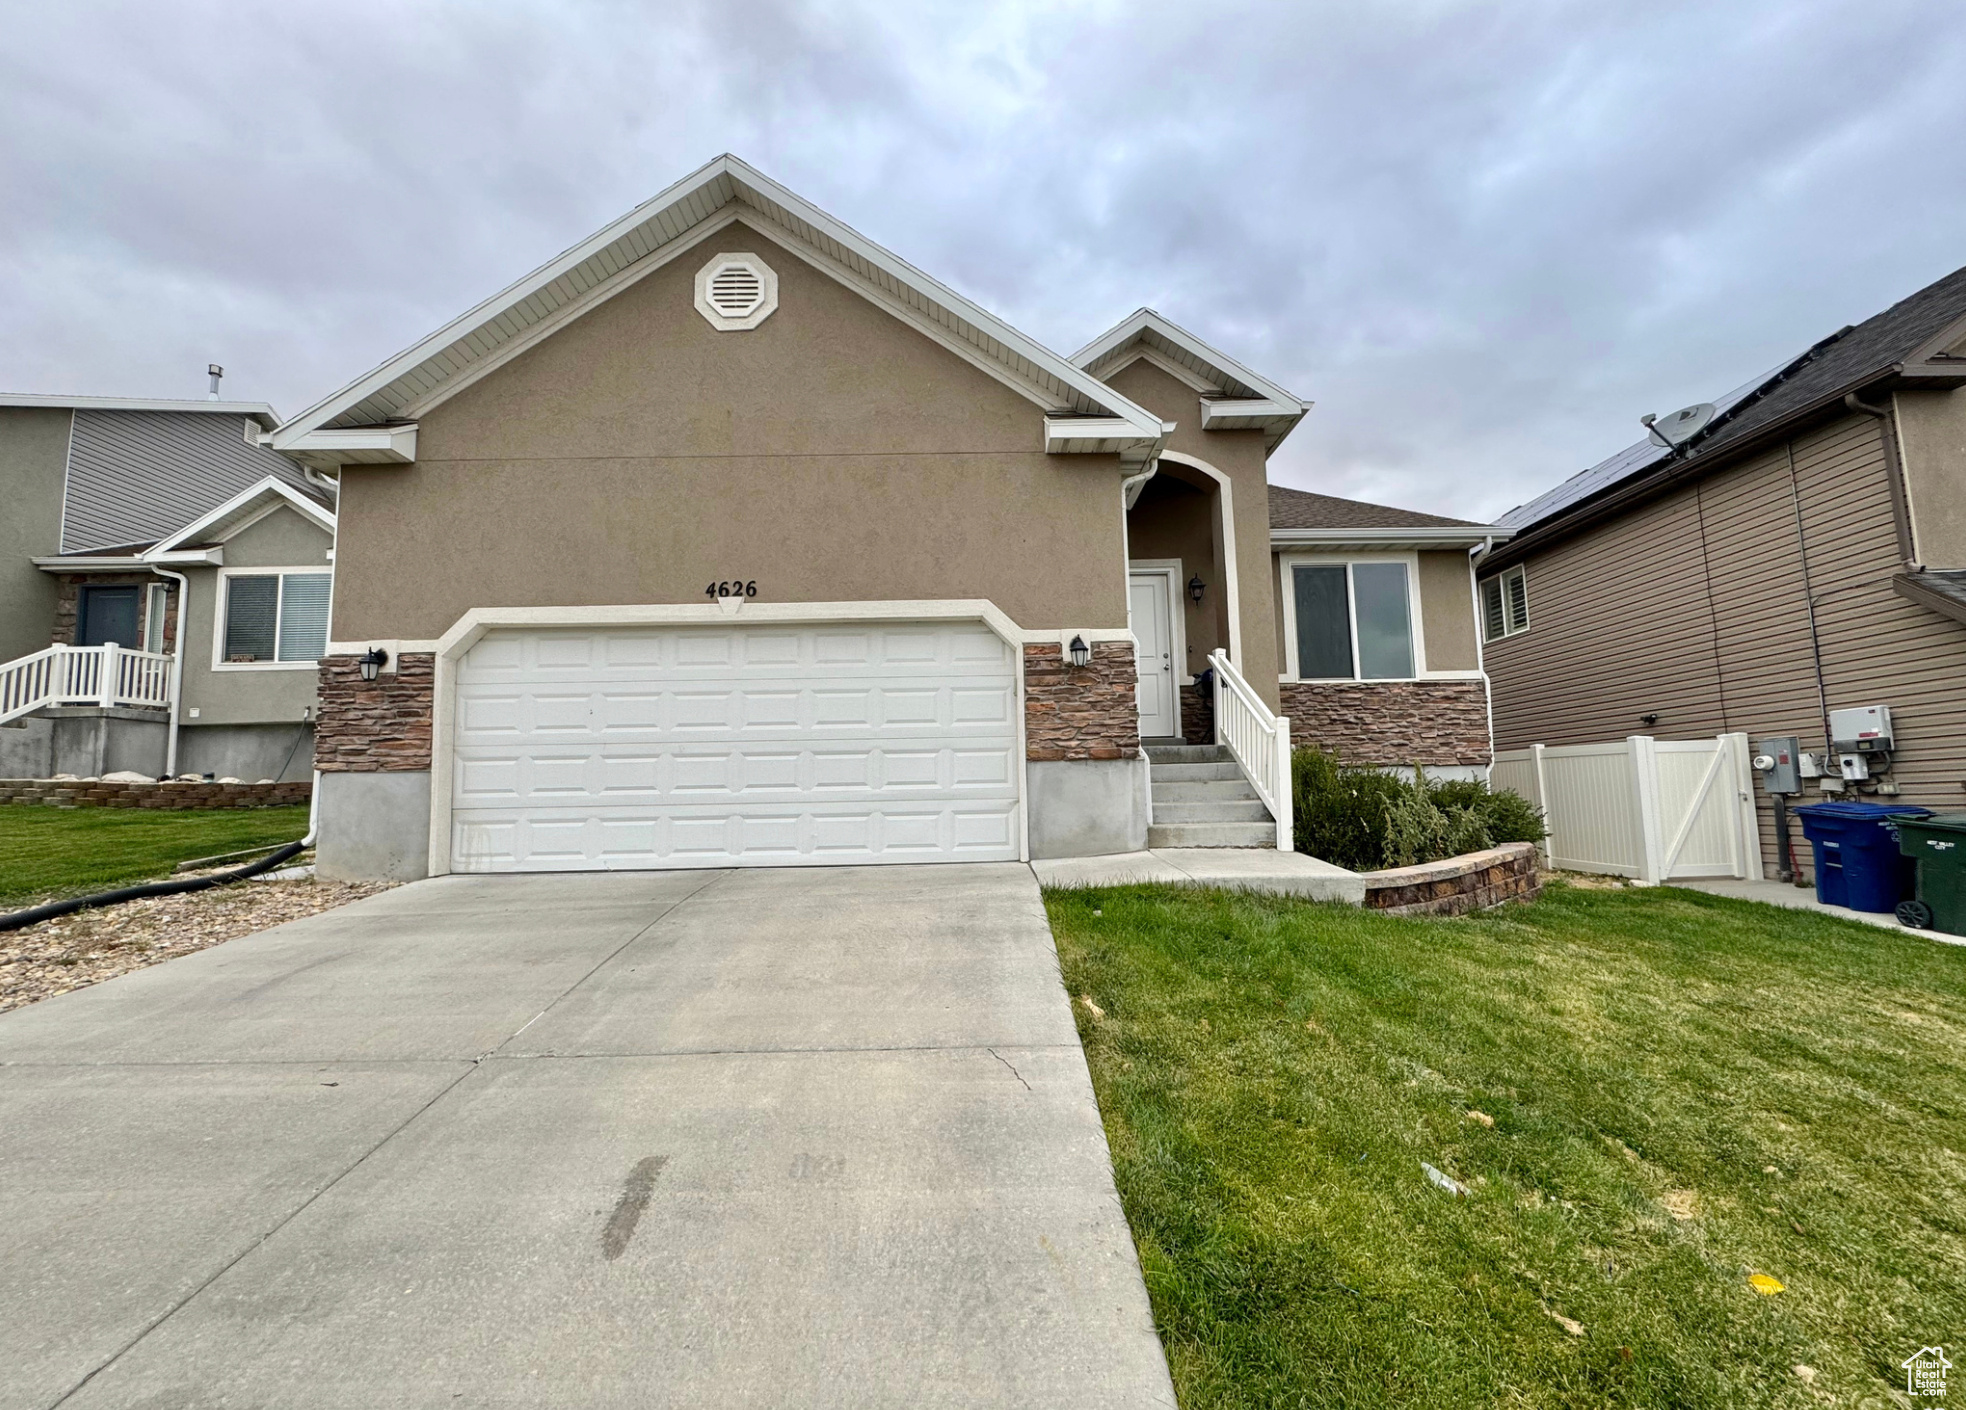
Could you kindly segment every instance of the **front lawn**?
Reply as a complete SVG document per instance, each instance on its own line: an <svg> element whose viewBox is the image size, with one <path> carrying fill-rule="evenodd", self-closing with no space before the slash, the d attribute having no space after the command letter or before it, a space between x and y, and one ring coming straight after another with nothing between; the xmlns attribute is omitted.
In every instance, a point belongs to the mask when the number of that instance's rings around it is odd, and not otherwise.
<svg viewBox="0 0 1966 1410"><path fill-rule="evenodd" d="M64 809L18 804L0 806L0 909L17 909L49 898L93 892L170 875L176 863L266 844L297 840L306 834L309 808L304 805L270 808L178 811L99 808Z"/></svg>
<svg viewBox="0 0 1966 1410"><path fill-rule="evenodd" d="M1310 1406L1730 1406L1904 1404L1902 1360L1928 1345L1966 1349L1966 949L1830 918L1671 889L1592 891L1555 884L1540 902L1455 921L1403 919L1276 899L1147 887L1047 894L1046 899L1150 1293L1183 1408ZM1422 1161L1468 1189L1460 1196L1429 1181Z"/></svg>

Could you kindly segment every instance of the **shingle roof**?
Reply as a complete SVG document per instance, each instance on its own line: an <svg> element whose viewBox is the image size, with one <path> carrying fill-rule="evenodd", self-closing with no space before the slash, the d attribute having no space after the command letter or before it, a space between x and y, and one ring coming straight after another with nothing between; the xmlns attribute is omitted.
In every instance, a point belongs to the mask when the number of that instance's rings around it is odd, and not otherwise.
<svg viewBox="0 0 1966 1410"><path fill-rule="evenodd" d="M1472 522L1270 485L1269 490L1270 516L1272 529L1460 527L1480 528L1484 526Z"/></svg>
<svg viewBox="0 0 1966 1410"><path fill-rule="evenodd" d="M1838 393L1853 389L1909 357L1950 325L1966 317L1966 267L1927 286L1863 322L1837 331L1779 369L1717 400L1718 414L1685 455L1682 465L1717 456L1789 416ZM1497 523L1521 531L1550 520L1611 489L1638 480L1670 458L1647 438L1499 517Z"/></svg>

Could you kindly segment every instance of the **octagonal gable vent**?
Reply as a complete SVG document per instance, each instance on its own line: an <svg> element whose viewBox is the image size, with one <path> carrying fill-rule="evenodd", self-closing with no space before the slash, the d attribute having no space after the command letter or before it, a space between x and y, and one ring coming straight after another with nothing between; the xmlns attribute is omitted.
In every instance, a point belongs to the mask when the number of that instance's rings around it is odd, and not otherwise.
<svg viewBox="0 0 1966 1410"><path fill-rule="evenodd" d="M723 331L754 329L777 308L778 299L777 275L755 255L744 253L722 253L713 257L695 276L695 307L713 327Z"/></svg>

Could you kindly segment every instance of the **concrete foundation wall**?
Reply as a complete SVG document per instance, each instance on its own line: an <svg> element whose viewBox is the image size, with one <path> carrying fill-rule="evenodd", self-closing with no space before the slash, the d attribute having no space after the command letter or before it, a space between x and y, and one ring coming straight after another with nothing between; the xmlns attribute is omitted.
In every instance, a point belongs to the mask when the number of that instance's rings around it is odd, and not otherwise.
<svg viewBox="0 0 1966 1410"><path fill-rule="evenodd" d="M1149 763L1144 756L1120 760L1034 761L1027 763L1027 801L1031 856L1036 859L1094 856L1143 850L1147 844L1149 789Z"/></svg>
<svg viewBox="0 0 1966 1410"><path fill-rule="evenodd" d="M320 775L318 804L317 875L329 880L419 880L428 874L429 824L431 776L428 772L333 772Z"/></svg>
<svg viewBox="0 0 1966 1410"><path fill-rule="evenodd" d="M180 726L177 773L212 774L215 778L234 777L251 784L265 778L281 783L309 778L313 765L313 728L311 724L284 724Z"/></svg>
<svg viewBox="0 0 1966 1410"><path fill-rule="evenodd" d="M47 770L25 777L44 777L64 773L80 777L98 777L108 772L129 771L155 777L163 773L169 727L161 715L130 710L103 710L92 707L62 707L47 712L50 731L51 756Z"/></svg>
<svg viewBox="0 0 1966 1410"><path fill-rule="evenodd" d="M0 778L45 778L53 772L53 722L44 718L31 716L0 727Z"/></svg>

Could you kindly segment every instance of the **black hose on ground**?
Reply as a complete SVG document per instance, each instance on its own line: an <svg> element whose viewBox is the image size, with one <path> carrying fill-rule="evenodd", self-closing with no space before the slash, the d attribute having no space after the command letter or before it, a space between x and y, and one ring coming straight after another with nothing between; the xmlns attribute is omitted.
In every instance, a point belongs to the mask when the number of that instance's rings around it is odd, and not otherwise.
<svg viewBox="0 0 1966 1410"><path fill-rule="evenodd" d="M21 911L0 915L0 932L8 931L81 910L110 905L141 898L194 892L245 879L271 869L304 850L308 842L304 839L283 846L267 857L241 867L202 877L151 883L49 903Z"/></svg>

